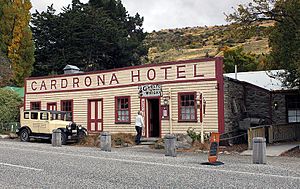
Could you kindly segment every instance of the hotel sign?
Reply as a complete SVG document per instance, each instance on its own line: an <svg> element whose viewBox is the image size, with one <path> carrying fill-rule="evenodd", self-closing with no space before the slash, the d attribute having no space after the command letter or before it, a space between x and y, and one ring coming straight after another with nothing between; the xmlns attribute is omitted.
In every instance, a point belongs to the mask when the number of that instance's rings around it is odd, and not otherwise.
<svg viewBox="0 0 300 189"><path fill-rule="evenodd" d="M139 95L141 97L147 97L158 96L162 96L162 89L161 85L155 84L150 84L148 85L143 85L138 87Z"/></svg>

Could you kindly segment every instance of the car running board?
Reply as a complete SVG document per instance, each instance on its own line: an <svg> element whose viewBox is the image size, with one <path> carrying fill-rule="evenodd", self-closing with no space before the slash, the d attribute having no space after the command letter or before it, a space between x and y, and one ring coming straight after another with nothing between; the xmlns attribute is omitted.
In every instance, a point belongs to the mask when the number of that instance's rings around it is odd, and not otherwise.
<svg viewBox="0 0 300 189"><path fill-rule="evenodd" d="M47 140L52 138L45 136L30 136L30 138L39 139L47 139Z"/></svg>

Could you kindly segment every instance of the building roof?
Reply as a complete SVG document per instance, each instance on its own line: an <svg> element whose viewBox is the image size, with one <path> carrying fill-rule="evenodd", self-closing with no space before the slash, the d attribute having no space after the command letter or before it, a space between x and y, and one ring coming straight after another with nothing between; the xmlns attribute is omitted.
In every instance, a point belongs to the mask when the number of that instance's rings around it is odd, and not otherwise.
<svg viewBox="0 0 300 189"><path fill-rule="evenodd" d="M289 89L285 86L284 86L283 82L278 79L274 77L271 76L276 75L279 73L283 73L285 71L283 70L271 70L269 71L262 71L242 72L238 72L237 75L237 80L239 81L246 82L251 84L265 89L271 91L287 90ZM224 76L233 79L235 79L235 73L226 73L228 74L224 74Z"/></svg>
<svg viewBox="0 0 300 189"><path fill-rule="evenodd" d="M24 98L24 87L15 87L7 86L2 88L4 89L13 91L17 93L19 97Z"/></svg>

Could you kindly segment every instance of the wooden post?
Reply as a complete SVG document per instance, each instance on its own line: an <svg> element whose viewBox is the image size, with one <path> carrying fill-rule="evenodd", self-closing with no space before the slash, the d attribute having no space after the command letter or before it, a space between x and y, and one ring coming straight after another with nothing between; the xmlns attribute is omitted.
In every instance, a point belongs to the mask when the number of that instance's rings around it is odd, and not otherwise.
<svg viewBox="0 0 300 189"><path fill-rule="evenodd" d="M201 107L202 111L199 111L203 114L199 116L201 117L202 116L201 131L201 143L204 144L204 111L203 107L204 109L203 95L202 93L201 98Z"/></svg>
<svg viewBox="0 0 300 189"><path fill-rule="evenodd" d="M273 139L273 127L271 124L268 130L269 142L270 144L274 142Z"/></svg>
<svg viewBox="0 0 300 189"><path fill-rule="evenodd" d="M248 149L251 150L252 148L252 129L250 128L248 128Z"/></svg>
<svg viewBox="0 0 300 189"><path fill-rule="evenodd" d="M171 135L173 133L173 129L172 118L172 97L171 88L169 88L169 119L170 133Z"/></svg>

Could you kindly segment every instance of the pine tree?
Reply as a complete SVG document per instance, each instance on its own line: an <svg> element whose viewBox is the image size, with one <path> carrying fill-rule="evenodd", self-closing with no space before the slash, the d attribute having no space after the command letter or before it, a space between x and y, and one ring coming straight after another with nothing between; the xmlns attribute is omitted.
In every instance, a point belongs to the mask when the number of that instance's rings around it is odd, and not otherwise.
<svg viewBox="0 0 300 189"><path fill-rule="evenodd" d="M34 75L61 74L64 66L68 64L76 65L84 71L101 70L140 64L142 57L147 55L147 49L143 46L142 42L146 35L143 31L142 26L143 20L138 14L134 17L129 16L120 1L110 0L101 0L84 4L77 0L73 0L71 5L64 8L61 13L55 15L55 10L50 6L46 12L37 12L33 14L32 25L32 29L36 44L36 63L34 67Z"/></svg>

